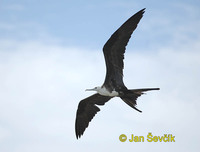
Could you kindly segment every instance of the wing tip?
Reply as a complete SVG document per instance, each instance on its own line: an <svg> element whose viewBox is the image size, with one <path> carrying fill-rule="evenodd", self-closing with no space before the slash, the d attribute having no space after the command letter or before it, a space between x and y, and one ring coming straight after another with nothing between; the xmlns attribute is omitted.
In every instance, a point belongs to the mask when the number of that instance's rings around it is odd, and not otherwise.
<svg viewBox="0 0 200 152"><path fill-rule="evenodd" d="M146 8L141 9L138 13L142 13L142 16L145 12Z"/></svg>
<svg viewBox="0 0 200 152"><path fill-rule="evenodd" d="M79 130L81 129L76 127L75 130L75 132L77 140L82 136L85 130Z"/></svg>
<svg viewBox="0 0 200 152"><path fill-rule="evenodd" d="M83 135L81 134L77 134L76 132L76 136L77 140Z"/></svg>

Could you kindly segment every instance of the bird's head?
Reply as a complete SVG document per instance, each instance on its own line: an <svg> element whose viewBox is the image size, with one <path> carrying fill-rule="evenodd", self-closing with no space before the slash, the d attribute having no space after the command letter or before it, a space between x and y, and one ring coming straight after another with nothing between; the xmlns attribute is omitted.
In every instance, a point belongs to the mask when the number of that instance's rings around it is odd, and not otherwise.
<svg viewBox="0 0 200 152"><path fill-rule="evenodd" d="M92 89L87 89L84 91L97 91L101 89L101 87L97 86L99 87L96 87Z"/></svg>

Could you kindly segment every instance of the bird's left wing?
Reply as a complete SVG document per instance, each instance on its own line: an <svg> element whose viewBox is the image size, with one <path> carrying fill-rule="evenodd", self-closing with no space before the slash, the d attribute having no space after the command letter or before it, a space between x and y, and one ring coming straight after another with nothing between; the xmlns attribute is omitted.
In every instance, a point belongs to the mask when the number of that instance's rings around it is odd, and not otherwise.
<svg viewBox="0 0 200 152"><path fill-rule="evenodd" d="M87 127L88 127L89 123L93 118L98 111L100 111L100 109L95 105L104 105L107 101L111 99L112 97L107 96L103 96L97 93L85 99L81 100L78 106L78 107L76 115L76 119L75 126L76 135L77 139L80 138L81 134L82 136L84 132Z"/></svg>
<svg viewBox="0 0 200 152"><path fill-rule="evenodd" d="M142 9L127 20L118 30L114 32L110 38L106 43L103 48L104 58L105 56L106 67L107 69L106 76L104 84L108 89L111 82L112 83L111 86L115 85L115 89L119 87L124 87L123 78L123 72L124 64L123 62L126 46L131 36L131 35L136 28L140 20L143 16L145 9Z"/></svg>

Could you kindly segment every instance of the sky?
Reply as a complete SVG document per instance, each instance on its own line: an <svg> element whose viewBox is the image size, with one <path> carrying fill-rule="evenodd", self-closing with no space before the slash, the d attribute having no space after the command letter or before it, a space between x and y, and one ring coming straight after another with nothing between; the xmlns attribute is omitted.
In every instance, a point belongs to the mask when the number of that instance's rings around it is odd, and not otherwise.
<svg viewBox="0 0 200 152"><path fill-rule="evenodd" d="M0 152L28 152L83 151L140 151L167 151L198 152L200 148L199 118L200 78L200 4L200 0L167 0L143 0L139 1L121 0L82 1L78 0L69 1L59 0L55 1L51 0L44 1L34 0L0 0L0 128ZM92 121L82 137L77 141L75 134L75 122L76 112L79 101L93 94L93 92L85 92L85 89L103 85L106 70L102 50L103 46L114 31L119 28L131 15L146 7L145 13L128 44L125 55L124 82L128 88L142 88L159 87L161 91L151 91L137 99L137 108L143 111L142 113L135 111L118 98L114 98L100 108L101 110ZM147 142L147 135L151 132L154 137L172 134L175 138L175 142ZM121 142L118 137L124 133L128 139L133 136L144 136L145 142Z"/></svg>

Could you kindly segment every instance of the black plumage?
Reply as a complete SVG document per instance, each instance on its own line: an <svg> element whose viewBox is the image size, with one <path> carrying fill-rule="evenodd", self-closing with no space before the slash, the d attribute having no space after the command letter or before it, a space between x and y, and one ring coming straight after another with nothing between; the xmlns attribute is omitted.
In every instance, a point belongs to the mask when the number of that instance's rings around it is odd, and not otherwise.
<svg viewBox="0 0 200 152"><path fill-rule="evenodd" d="M134 30L136 29L137 25L142 17L145 9L142 9L131 17L116 31L114 33L106 43L103 48L104 55L106 64L106 68L107 68L105 81L103 85L107 88L111 90L112 90L114 86L115 89L124 89L125 87L124 83L123 82L123 72L124 64L123 62L125 50L128 42Z"/></svg>
<svg viewBox="0 0 200 152"><path fill-rule="evenodd" d="M78 106L77 114L76 119L75 128L76 132L76 136L77 138L80 137L88 126L89 122L91 121L98 111L100 111L100 109L95 105L104 105L107 101L111 99L112 97L107 96L103 96L97 93L85 99L81 100Z"/></svg>
<svg viewBox="0 0 200 152"><path fill-rule="evenodd" d="M78 106L76 117L75 127L76 135L77 139L81 137L88 126L90 121L92 120L95 115L100 109L95 105L103 105L107 102L113 97L118 96L127 104L131 107L140 112L142 112L135 107L137 98L142 95L146 91L155 90L159 90L159 88L132 89L130 90L125 87L123 80L123 71L124 65L123 61L126 48L128 42L133 32L136 28L138 24L144 13L144 8L131 17L116 31L114 33L106 43L103 48L103 51L106 64L106 75L105 80L101 88L94 87L96 88L92 89L97 91L97 93L85 99L81 100ZM105 88L110 94L105 94L100 91L105 91ZM118 94L112 94L114 90L114 92Z"/></svg>

